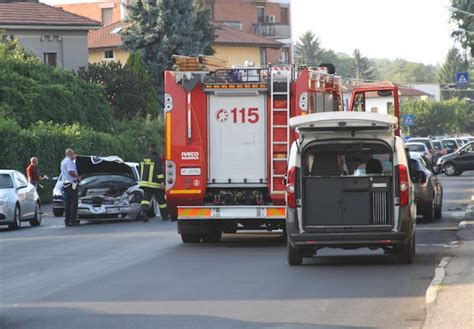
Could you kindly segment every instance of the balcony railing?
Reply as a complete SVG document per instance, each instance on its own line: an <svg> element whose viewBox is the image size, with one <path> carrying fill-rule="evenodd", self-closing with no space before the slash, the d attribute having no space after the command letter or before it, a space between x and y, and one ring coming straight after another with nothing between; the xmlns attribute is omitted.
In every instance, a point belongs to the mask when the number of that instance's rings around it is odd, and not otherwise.
<svg viewBox="0 0 474 329"><path fill-rule="evenodd" d="M286 39L291 38L291 27L290 25L278 24L267 23L263 24L254 24L253 27L253 31L255 35L263 37L277 38Z"/></svg>

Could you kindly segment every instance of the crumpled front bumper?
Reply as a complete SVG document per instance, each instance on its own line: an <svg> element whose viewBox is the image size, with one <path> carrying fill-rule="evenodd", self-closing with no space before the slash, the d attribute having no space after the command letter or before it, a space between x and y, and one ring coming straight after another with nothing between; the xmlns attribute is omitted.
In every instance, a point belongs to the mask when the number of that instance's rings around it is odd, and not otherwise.
<svg viewBox="0 0 474 329"><path fill-rule="evenodd" d="M88 218L95 219L104 219L131 218L136 218L140 211L140 204L120 205L104 205L96 206L88 204L79 203L78 208L78 217L86 219Z"/></svg>

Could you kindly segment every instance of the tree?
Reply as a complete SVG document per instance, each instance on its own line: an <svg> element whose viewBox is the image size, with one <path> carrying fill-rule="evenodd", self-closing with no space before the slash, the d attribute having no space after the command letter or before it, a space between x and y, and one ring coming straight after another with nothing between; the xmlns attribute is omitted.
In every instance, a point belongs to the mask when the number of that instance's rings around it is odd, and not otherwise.
<svg viewBox="0 0 474 329"><path fill-rule="evenodd" d="M370 62L368 58L362 55L359 49L354 49L353 55L350 67L350 74L351 78L357 82L362 81L373 81L375 78L375 71Z"/></svg>
<svg viewBox="0 0 474 329"><path fill-rule="evenodd" d="M437 79L439 83L444 84L451 84L455 82L456 72L464 70L467 68L466 62L463 59L457 48L454 47L449 50L445 61L442 66L438 72Z"/></svg>
<svg viewBox="0 0 474 329"><path fill-rule="evenodd" d="M210 24L211 18L211 12L208 6L203 5L202 0L194 0L194 4L196 19L195 27L197 32L201 34L199 38L201 41L203 50L202 54L207 55L213 55L215 52L212 46L215 38L215 29L214 25Z"/></svg>
<svg viewBox="0 0 474 329"><path fill-rule="evenodd" d="M474 11L474 2L471 0L450 0L453 8L451 15L451 21L457 25L459 30L452 33L453 37L461 43L463 47L467 52L470 47L470 52L472 57L474 57L474 34L470 33L474 31Z"/></svg>
<svg viewBox="0 0 474 329"><path fill-rule="evenodd" d="M114 110L116 119L125 119L137 116L144 117L149 114L154 115L158 113L159 104L154 91L151 79L143 65L141 65L141 57L139 53L132 53L128 62L124 67L121 63L113 62L104 62L91 64L87 67L80 68L77 73L80 78L88 82L95 83L102 86L105 95L108 101Z"/></svg>
<svg viewBox="0 0 474 329"><path fill-rule="evenodd" d="M298 65L319 66L324 53L324 50L321 48L319 38L318 39L312 31L308 31L302 35L301 35L295 47L295 55L296 64Z"/></svg>
<svg viewBox="0 0 474 329"><path fill-rule="evenodd" d="M158 97L163 98L163 74L165 70L172 68L172 54L187 55L195 55L209 52L209 47L215 38L209 34L213 28L210 21L206 21L205 16L209 16L209 12L204 10L195 11L197 7L193 5L193 0L163 0L147 1L139 0L133 2L128 6L129 12L129 19L122 34L126 48L133 51L141 51L144 63L157 87Z"/></svg>

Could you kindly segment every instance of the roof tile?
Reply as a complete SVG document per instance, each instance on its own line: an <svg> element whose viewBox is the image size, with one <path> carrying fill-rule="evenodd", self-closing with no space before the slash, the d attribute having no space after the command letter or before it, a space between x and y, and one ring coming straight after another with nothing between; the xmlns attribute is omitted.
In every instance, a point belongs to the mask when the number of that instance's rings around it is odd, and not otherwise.
<svg viewBox="0 0 474 329"><path fill-rule="evenodd" d="M95 21L88 18L71 13L58 8L39 3L24 3L18 2L16 3L0 3L0 25L42 25L65 26L82 26L95 27L100 26L100 22Z"/></svg>

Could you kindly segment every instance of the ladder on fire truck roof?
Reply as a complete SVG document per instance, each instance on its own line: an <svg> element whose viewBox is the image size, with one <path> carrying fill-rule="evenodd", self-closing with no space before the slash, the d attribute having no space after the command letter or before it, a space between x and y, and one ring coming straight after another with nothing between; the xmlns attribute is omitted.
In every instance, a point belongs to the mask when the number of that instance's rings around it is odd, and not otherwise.
<svg viewBox="0 0 474 329"><path fill-rule="evenodd" d="M270 70L270 158L270 190L271 194L285 194L285 187L283 181L286 174L287 164L290 148L290 129L289 125L290 115L290 90L293 71L291 67L271 67Z"/></svg>

